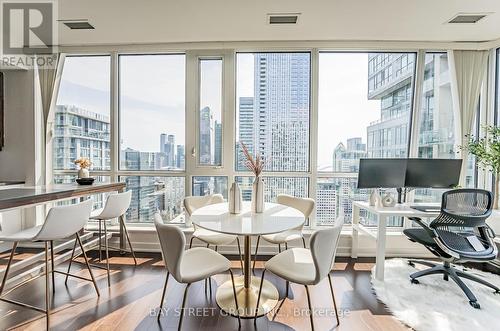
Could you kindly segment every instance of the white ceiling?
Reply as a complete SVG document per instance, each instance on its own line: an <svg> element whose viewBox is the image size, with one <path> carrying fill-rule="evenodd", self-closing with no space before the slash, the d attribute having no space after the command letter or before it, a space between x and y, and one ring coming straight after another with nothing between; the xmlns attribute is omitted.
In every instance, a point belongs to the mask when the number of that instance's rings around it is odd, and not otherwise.
<svg viewBox="0 0 500 331"><path fill-rule="evenodd" d="M59 45L155 43L213 41L304 40L361 40L368 41L377 40L418 41L487 41L500 38L500 0L494 0L141 0L59 0L59 19L87 19L95 26L95 30L71 30L60 23L59 30ZM302 13L296 26L271 26L266 23L267 13ZM492 13L487 17L476 24L453 25L444 23L458 13Z"/></svg>

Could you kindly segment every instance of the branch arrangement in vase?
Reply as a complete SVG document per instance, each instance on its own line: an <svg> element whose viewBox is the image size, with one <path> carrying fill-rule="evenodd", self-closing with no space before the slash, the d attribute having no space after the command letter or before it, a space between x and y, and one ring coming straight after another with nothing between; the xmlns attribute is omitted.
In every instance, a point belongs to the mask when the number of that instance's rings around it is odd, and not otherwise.
<svg viewBox="0 0 500 331"><path fill-rule="evenodd" d="M255 158L252 156L247 147L243 142L240 142L241 148L242 146L243 153L246 159L245 164L246 168L254 173L255 176L258 177L260 176L264 168L265 164L265 162L262 156L258 153L257 152Z"/></svg>
<svg viewBox="0 0 500 331"><path fill-rule="evenodd" d="M491 171L495 177L494 205L493 208L498 210L499 205L500 167L500 128L492 125L483 126L486 135L483 137L476 137L472 135L465 135L467 141L464 145L460 146L460 149L467 152L476 157L476 162L484 169Z"/></svg>

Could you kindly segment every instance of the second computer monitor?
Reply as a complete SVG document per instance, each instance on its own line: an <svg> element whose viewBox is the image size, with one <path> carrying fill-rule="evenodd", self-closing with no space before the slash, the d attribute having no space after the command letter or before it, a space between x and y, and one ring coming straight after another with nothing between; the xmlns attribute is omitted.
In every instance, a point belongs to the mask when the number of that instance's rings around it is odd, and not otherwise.
<svg viewBox="0 0 500 331"><path fill-rule="evenodd" d="M406 177L404 186L411 188L453 188L459 184L462 161L461 159L415 159L407 159L407 164Z"/></svg>

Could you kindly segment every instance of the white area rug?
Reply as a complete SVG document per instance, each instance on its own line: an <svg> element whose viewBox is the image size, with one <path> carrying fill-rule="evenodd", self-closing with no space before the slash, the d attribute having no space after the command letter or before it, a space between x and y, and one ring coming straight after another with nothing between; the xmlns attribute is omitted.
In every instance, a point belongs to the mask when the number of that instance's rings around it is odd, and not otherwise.
<svg viewBox="0 0 500 331"><path fill-rule="evenodd" d="M476 296L482 309L474 309L463 292L452 280L444 281L441 275L432 275L419 278L420 284L412 284L409 278L410 274L426 267L416 264L416 268L409 266L406 259L389 259L385 261L385 281L382 282L374 279L374 268L372 272L372 285L378 299L386 304L391 312L396 318L417 331L443 331L500 330L500 294L494 294L492 289L471 281L462 278ZM482 277L494 285L500 287L500 275L467 269L469 273Z"/></svg>

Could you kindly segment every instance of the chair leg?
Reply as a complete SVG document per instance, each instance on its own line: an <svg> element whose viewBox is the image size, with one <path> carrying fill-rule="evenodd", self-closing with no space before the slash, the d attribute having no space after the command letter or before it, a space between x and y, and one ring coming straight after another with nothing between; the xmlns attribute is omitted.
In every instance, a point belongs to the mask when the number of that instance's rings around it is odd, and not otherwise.
<svg viewBox="0 0 500 331"><path fill-rule="evenodd" d="M216 244L215 246L215 252L219 251L218 250L218 246Z"/></svg>
<svg viewBox="0 0 500 331"><path fill-rule="evenodd" d="M256 305L255 310L254 320L254 324L256 324L256 321L258 313L258 308L259 306L262 289L264 279L264 275L265 275L266 270L265 267L262 273L261 280L259 288L258 296Z"/></svg>
<svg viewBox="0 0 500 331"><path fill-rule="evenodd" d="M306 248L306 244L304 236L303 238L302 236L303 248Z"/></svg>
<svg viewBox="0 0 500 331"><path fill-rule="evenodd" d="M65 283L67 286L68 276L69 278L70 269L72 265L73 260L75 257L75 251L77 246L77 242L78 242L76 238L75 237L75 241L71 257L69 261L69 263L66 276Z"/></svg>
<svg viewBox="0 0 500 331"><path fill-rule="evenodd" d="M332 275L328 274L329 283L332 296L334 307L335 312L336 316L337 325L340 325L339 317L339 313L336 302L335 295L333 289L332 283L331 276Z"/></svg>
<svg viewBox="0 0 500 331"><path fill-rule="evenodd" d="M285 297L287 298L289 295L289 291L290 283L287 279L286 284L286 288Z"/></svg>
<svg viewBox="0 0 500 331"><path fill-rule="evenodd" d="M105 235L104 242L105 246L106 262L107 276L108 286L109 288L111 283L110 280L110 274L109 257L108 240L107 231L107 227L106 220L103 220L104 230Z"/></svg>
<svg viewBox="0 0 500 331"><path fill-rule="evenodd" d="M479 308L479 304L477 303L477 299L470 289L469 288L460 278L453 270L450 270L449 276L450 276L452 280L456 283L465 294L469 300L470 304L475 308Z"/></svg>
<svg viewBox="0 0 500 331"><path fill-rule="evenodd" d="M239 254L240 260L240 262L242 273L244 269L243 263L243 259L241 251L241 247L239 237L237 237L237 242Z"/></svg>
<svg viewBox="0 0 500 331"><path fill-rule="evenodd" d="M76 233L76 237L80 247L82 251L82 254L84 258L87 268L89 272L96 291L97 295L100 296L100 293L97 285L92 271L90 265L88 261L87 256L82 243L81 240L81 239L78 233Z"/></svg>
<svg viewBox="0 0 500 331"><path fill-rule="evenodd" d="M417 278L419 278L425 276L434 274L438 274L445 273L444 267L439 265L429 269L428 269L416 272L410 275L410 277L413 283Z"/></svg>
<svg viewBox="0 0 500 331"><path fill-rule="evenodd" d="M192 245L194 238L195 237L191 236L189 247L190 250L192 247Z"/></svg>
<svg viewBox="0 0 500 331"><path fill-rule="evenodd" d="M99 262L101 262L102 258L102 233L101 228L102 224L100 223L103 221L99 220L98 221L98 230L99 246L98 244L99 250Z"/></svg>
<svg viewBox="0 0 500 331"><path fill-rule="evenodd" d="M281 252L281 244L278 244L278 250L280 254Z"/></svg>
<svg viewBox="0 0 500 331"><path fill-rule="evenodd" d="M252 271L254 271L257 257L258 249L260 240L260 236L257 236L257 240L255 249L254 258L252 269Z"/></svg>
<svg viewBox="0 0 500 331"><path fill-rule="evenodd" d="M238 320L239 327L241 327L241 323L239 307L238 303L236 290L235 286L234 277L233 273L231 269L229 269L229 270L231 277L232 284L234 297L236 308Z"/></svg>
<svg viewBox="0 0 500 331"><path fill-rule="evenodd" d="M167 277L166 275L165 283L164 285L159 309L157 319L159 321L161 316L163 305L165 297L167 286L170 274L171 273L167 272Z"/></svg>
<svg viewBox="0 0 500 331"><path fill-rule="evenodd" d="M45 296L46 316L46 330L49 330L49 326L50 322L49 317L50 313L49 292L49 245L47 241L45 241Z"/></svg>
<svg viewBox="0 0 500 331"><path fill-rule="evenodd" d="M130 248L130 250L134 260L134 264L137 265L137 262L134 250L131 243L129 236L128 231L124 223L123 216L119 218L121 223L124 230L125 235Z"/></svg>
<svg viewBox="0 0 500 331"><path fill-rule="evenodd" d="M457 276L468 279L470 280L486 286L494 290L495 290L496 294L500 292L500 289L494 285L481 278L465 272L458 270L454 270L457 275Z"/></svg>
<svg viewBox="0 0 500 331"><path fill-rule="evenodd" d="M0 297L5 287L6 282L10 268L16 248L17 248L18 242L14 242L13 245L10 256L9 255L9 260L5 270L4 274L0 288Z"/></svg>
<svg viewBox="0 0 500 331"><path fill-rule="evenodd" d="M192 283L188 283L186 287L184 292L182 304L181 309L180 317L178 326L178 330L181 330L182 322L184 313L184 309L186 301L188 290L191 284Z"/></svg>
<svg viewBox="0 0 500 331"><path fill-rule="evenodd" d="M438 264L431 263L431 262L416 260L408 260L408 264L413 267L414 267L415 264L420 264L426 266L431 267L431 268L436 266Z"/></svg>
<svg viewBox="0 0 500 331"><path fill-rule="evenodd" d="M51 266L52 282L52 292L55 293L55 274L54 269L55 271L54 258L54 248L53 241L50 241L51 262Z"/></svg>
<svg viewBox="0 0 500 331"><path fill-rule="evenodd" d="M207 282L208 280L209 288L210 299L212 299L212 286L211 277L208 277Z"/></svg>
<svg viewBox="0 0 500 331"><path fill-rule="evenodd" d="M309 315L311 327L311 330L314 331L313 313L311 303L310 297L309 290L307 285L304 285L306 290L307 299L308 303Z"/></svg>
<svg viewBox="0 0 500 331"><path fill-rule="evenodd" d="M286 241L285 244L285 250L288 250L288 245Z"/></svg>

